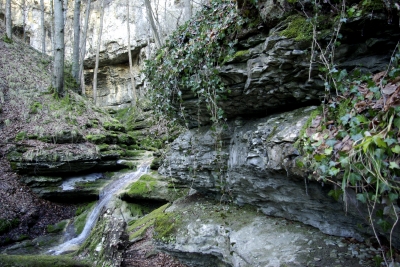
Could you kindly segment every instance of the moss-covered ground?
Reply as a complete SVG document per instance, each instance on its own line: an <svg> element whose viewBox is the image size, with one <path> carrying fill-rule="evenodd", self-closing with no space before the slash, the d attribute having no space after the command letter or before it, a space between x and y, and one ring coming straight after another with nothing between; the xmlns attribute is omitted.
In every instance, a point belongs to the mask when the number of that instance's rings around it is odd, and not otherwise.
<svg viewBox="0 0 400 267"><path fill-rule="evenodd" d="M36 255L4 255L0 254L0 266L5 267L90 267L91 265L90 263L86 262L66 256L58 256Z"/></svg>

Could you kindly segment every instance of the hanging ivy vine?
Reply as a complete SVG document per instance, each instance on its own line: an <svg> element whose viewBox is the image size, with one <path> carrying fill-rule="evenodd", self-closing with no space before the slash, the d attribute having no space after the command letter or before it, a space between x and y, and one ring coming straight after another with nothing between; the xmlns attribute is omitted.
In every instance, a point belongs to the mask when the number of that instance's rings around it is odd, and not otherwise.
<svg viewBox="0 0 400 267"><path fill-rule="evenodd" d="M224 119L224 113L217 103L230 93L225 87L218 74L220 65L228 58L232 57L235 52L234 46L237 42L236 36L242 27L251 20L239 15L234 3L230 1L214 1L207 7L202 9L190 20L176 30L166 41L165 45L157 51L155 58L147 61L144 71L150 88L151 98L155 112L171 118L179 118L184 121L187 114L181 104L185 96L194 96L198 98L199 104L206 107L212 124Z"/></svg>

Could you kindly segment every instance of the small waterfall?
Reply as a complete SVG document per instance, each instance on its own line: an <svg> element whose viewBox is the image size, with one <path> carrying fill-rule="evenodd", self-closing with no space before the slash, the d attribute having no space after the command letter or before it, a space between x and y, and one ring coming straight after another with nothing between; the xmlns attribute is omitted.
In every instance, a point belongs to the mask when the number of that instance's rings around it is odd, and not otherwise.
<svg viewBox="0 0 400 267"><path fill-rule="evenodd" d="M121 189L125 187L130 183L140 178L140 176L149 171L149 164L146 164L139 167L136 172L126 174L119 179L113 181L109 184L100 192L99 196L99 200L97 204L87 218L85 226L83 230L80 235L57 246L49 250L47 254L59 255L68 250L70 248L82 244L89 235L92 229L96 223L99 217L102 210L109 202L116 193Z"/></svg>

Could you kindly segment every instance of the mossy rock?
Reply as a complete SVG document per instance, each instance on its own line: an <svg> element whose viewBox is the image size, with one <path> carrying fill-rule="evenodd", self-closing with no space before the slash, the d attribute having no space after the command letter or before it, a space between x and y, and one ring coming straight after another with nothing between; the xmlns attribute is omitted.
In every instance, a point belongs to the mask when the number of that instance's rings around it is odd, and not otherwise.
<svg viewBox="0 0 400 267"><path fill-rule="evenodd" d="M176 230L180 223L179 216L173 212L169 212L167 213L163 213L158 215L155 220L154 225L154 231L153 238L157 241L159 241L165 243L170 243L175 241L175 235Z"/></svg>
<svg viewBox="0 0 400 267"><path fill-rule="evenodd" d="M117 121L108 121L103 123L103 127L107 130L113 131L126 132L126 130L125 126L124 126Z"/></svg>
<svg viewBox="0 0 400 267"><path fill-rule="evenodd" d="M100 152L100 153L102 160L111 159L118 159L122 157L125 153L123 150L108 150Z"/></svg>
<svg viewBox="0 0 400 267"><path fill-rule="evenodd" d="M8 255L0 254L0 266L5 267L90 267L91 264L66 256L59 256L37 255Z"/></svg>
<svg viewBox="0 0 400 267"><path fill-rule="evenodd" d="M128 134L119 134L117 138L118 139L118 143L120 144L124 144L129 145L135 144L135 138Z"/></svg>
<svg viewBox="0 0 400 267"><path fill-rule="evenodd" d="M107 132L105 136L105 143L110 144L117 144L118 142L118 133L112 132Z"/></svg>
<svg viewBox="0 0 400 267"><path fill-rule="evenodd" d="M64 220L62 221L61 221L57 223L52 225L48 225L46 229L47 232L50 233L56 233L60 232L64 230L68 223L68 220Z"/></svg>
<svg viewBox="0 0 400 267"><path fill-rule="evenodd" d="M289 16L285 21L289 23L288 24L287 28L280 33L281 36L284 36L288 38L292 38L297 41L311 41L313 37L313 27L311 23L304 17L296 14L296 15Z"/></svg>
<svg viewBox="0 0 400 267"><path fill-rule="evenodd" d="M125 190L121 195L121 199L128 201L142 200L157 201L165 201L171 202L183 196L188 192L188 188L184 188L172 186L170 188L168 182L163 180L162 177L156 174L143 174L139 180L133 183L125 189Z"/></svg>
<svg viewBox="0 0 400 267"><path fill-rule="evenodd" d="M129 236L129 240L132 241L137 240L143 237L147 229L153 225L157 217L161 216L164 212L170 205L171 204L165 204L157 209L136 221L131 221L128 225L127 229Z"/></svg>
<svg viewBox="0 0 400 267"><path fill-rule="evenodd" d="M159 166L160 168L161 163L161 159L159 158L155 158L152 162L150 166L150 169L154 170L158 170Z"/></svg>
<svg viewBox="0 0 400 267"><path fill-rule="evenodd" d="M105 151L109 149L109 145L107 144L100 144L96 146L98 151Z"/></svg>
<svg viewBox="0 0 400 267"><path fill-rule="evenodd" d="M106 137L105 135L99 134L96 134L92 135L87 135L85 138L87 141L95 144L100 144L105 143Z"/></svg>

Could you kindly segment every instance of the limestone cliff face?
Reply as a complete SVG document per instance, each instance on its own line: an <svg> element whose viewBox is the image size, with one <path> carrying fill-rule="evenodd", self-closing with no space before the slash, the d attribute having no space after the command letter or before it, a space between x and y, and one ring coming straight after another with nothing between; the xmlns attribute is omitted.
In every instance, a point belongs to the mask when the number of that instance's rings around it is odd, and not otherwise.
<svg viewBox="0 0 400 267"><path fill-rule="evenodd" d="M139 72L145 60L148 59L155 47L149 22L143 1L131 2L129 19L127 16L126 0L105 0L105 4L100 51L100 71L98 79L98 106L118 107L129 104L131 100L131 85L129 71L128 54L127 23L130 22L130 41L133 60L135 81L140 93L144 78L140 76ZM13 29L21 36L25 28L26 42L39 51L43 50L41 46L42 35L40 17L40 1L27 0L25 9L14 3L12 7ZM185 20L186 16L183 1L163 0L151 2L158 29L163 39ZM86 44L85 71L86 94L91 97L93 93L91 90L96 49L99 32L101 1L92 1L89 25ZM73 39L73 15L74 1L66 1L65 44L66 59L71 59ZM50 0L45 0L46 53L52 54L51 35L52 28L51 21L51 4ZM81 26L84 22L87 0L83 0L81 10ZM4 5L3 0L0 9L0 19L4 19ZM202 1L198 1L193 4L194 12Z"/></svg>

